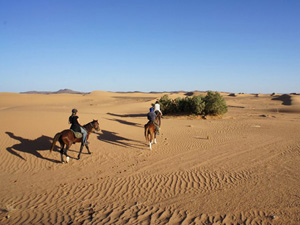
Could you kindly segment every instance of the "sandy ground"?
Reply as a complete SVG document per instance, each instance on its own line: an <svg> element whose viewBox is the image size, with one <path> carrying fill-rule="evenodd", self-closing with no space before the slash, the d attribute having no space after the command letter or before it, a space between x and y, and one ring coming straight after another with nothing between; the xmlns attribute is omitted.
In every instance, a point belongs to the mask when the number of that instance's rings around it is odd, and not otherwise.
<svg viewBox="0 0 300 225"><path fill-rule="evenodd" d="M147 121L145 115L153 102L164 94L132 93L115 93L95 91L87 95L73 94L54 94L50 95L34 94L0 93L0 224L286 224L300 224L300 102L300 95L263 95L222 93L227 102L229 111L222 119L195 119L184 117L163 117L161 132L151 152L145 140L143 126ZM91 134L89 139L92 155L87 154L85 149L80 161L76 159L81 144L72 145L69 151L72 160L67 164L61 164L58 149L50 154L49 150L55 134L69 127L68 120L72 108L77 108L80 120L83 124L88 123L95 119L99 120L101 131ZM172 99L179 96L183 97L185 93L169 94Z"/></svg>

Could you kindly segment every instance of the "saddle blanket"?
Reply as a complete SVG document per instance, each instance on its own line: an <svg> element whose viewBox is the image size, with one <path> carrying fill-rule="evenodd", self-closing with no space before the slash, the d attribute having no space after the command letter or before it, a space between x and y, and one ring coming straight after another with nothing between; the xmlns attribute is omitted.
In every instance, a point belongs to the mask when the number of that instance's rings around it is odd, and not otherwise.
<svg viewBox="0 0 300 225"><path fill-rule="evenodd" d="M82 136L83 136L81 132L76 132L71 129L71 130L76 138L82 138Z"/></svg>

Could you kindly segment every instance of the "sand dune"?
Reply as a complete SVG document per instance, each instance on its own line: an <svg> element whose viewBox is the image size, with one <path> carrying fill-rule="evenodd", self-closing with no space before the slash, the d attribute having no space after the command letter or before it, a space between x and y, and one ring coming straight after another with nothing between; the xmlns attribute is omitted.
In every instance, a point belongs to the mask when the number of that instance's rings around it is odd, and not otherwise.
<svg viewBox="0 0 300 225"><path fill-rule="evenodd" d="M300 114L300 95L234 94L222 93L227 102L229 111L221 118L197 119L190 117L179 117L165 116L162 122L161 132L151 152L145 141L143 126L147 121L145 116L152 103L166 93L118 93L94 91L89 94L30 94L0 93L0 147L1 151L0 166L0 224L248 224L300 224L300 198L299 194L300 148L299 136ZM70 127L67 122L72 108L78 108L80 121L84 124L99 119L101 131L92 133L89 139L92 156L84 149L81 160L76 160L80 145L74 144L69 151L71 159L68 164L61 164L58 146L53 153L49 151L54 135L58 132ZM173 98L187 96L185 92L168 94ZM194 92L187 95L204 94L204 92Z"/></svg>

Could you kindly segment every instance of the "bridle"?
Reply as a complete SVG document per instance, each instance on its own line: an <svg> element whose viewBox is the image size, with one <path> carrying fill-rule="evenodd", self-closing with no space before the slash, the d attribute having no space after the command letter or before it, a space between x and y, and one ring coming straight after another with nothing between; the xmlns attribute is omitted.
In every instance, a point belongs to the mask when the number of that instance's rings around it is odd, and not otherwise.
<svg viewBox="0 0 300 225"><path fill-rule="evenodd" d="M98 122L96 121L92 121L94 122L91 122L87 125L90 125L93 129L97 130L96 129L94 125L94 123Z"/></svg>

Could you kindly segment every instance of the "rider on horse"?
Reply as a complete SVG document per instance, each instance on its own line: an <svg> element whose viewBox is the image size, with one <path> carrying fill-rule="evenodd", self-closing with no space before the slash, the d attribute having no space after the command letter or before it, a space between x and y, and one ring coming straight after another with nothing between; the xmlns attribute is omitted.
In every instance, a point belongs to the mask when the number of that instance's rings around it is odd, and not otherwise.
<svg viewBox="0 0 300 225"><path fill-rule="evenodd" d="M155 125L157 133L158 136L159 134L159 126L156 122L157 115L156 114L154 111L154 108L152 107L151 106L150 111L147 115L147 117L149 121L148 123L154 122L152 123Z"/></svg>
<svg viewBox="0 0 300 225"><path fill-rule="evenodd" d="M160 112L162 116L161 108L160 110L160 105L158 101L156 101L154 107L154 111L156 114L157 116L159 111Z"/></svg>
<svg viewBox="0 0 300 225"><path fill-rule="evenodd" d="M74 131L75 132L81 132L83 136L82 139L82 144L84 145L88 145L87 138L87 132L82 126L79 121L79 117L77 115L78 110L76 109L72 109L72 114L69 118L69 124L71 124L71 125L70 129Z"/></svg>

